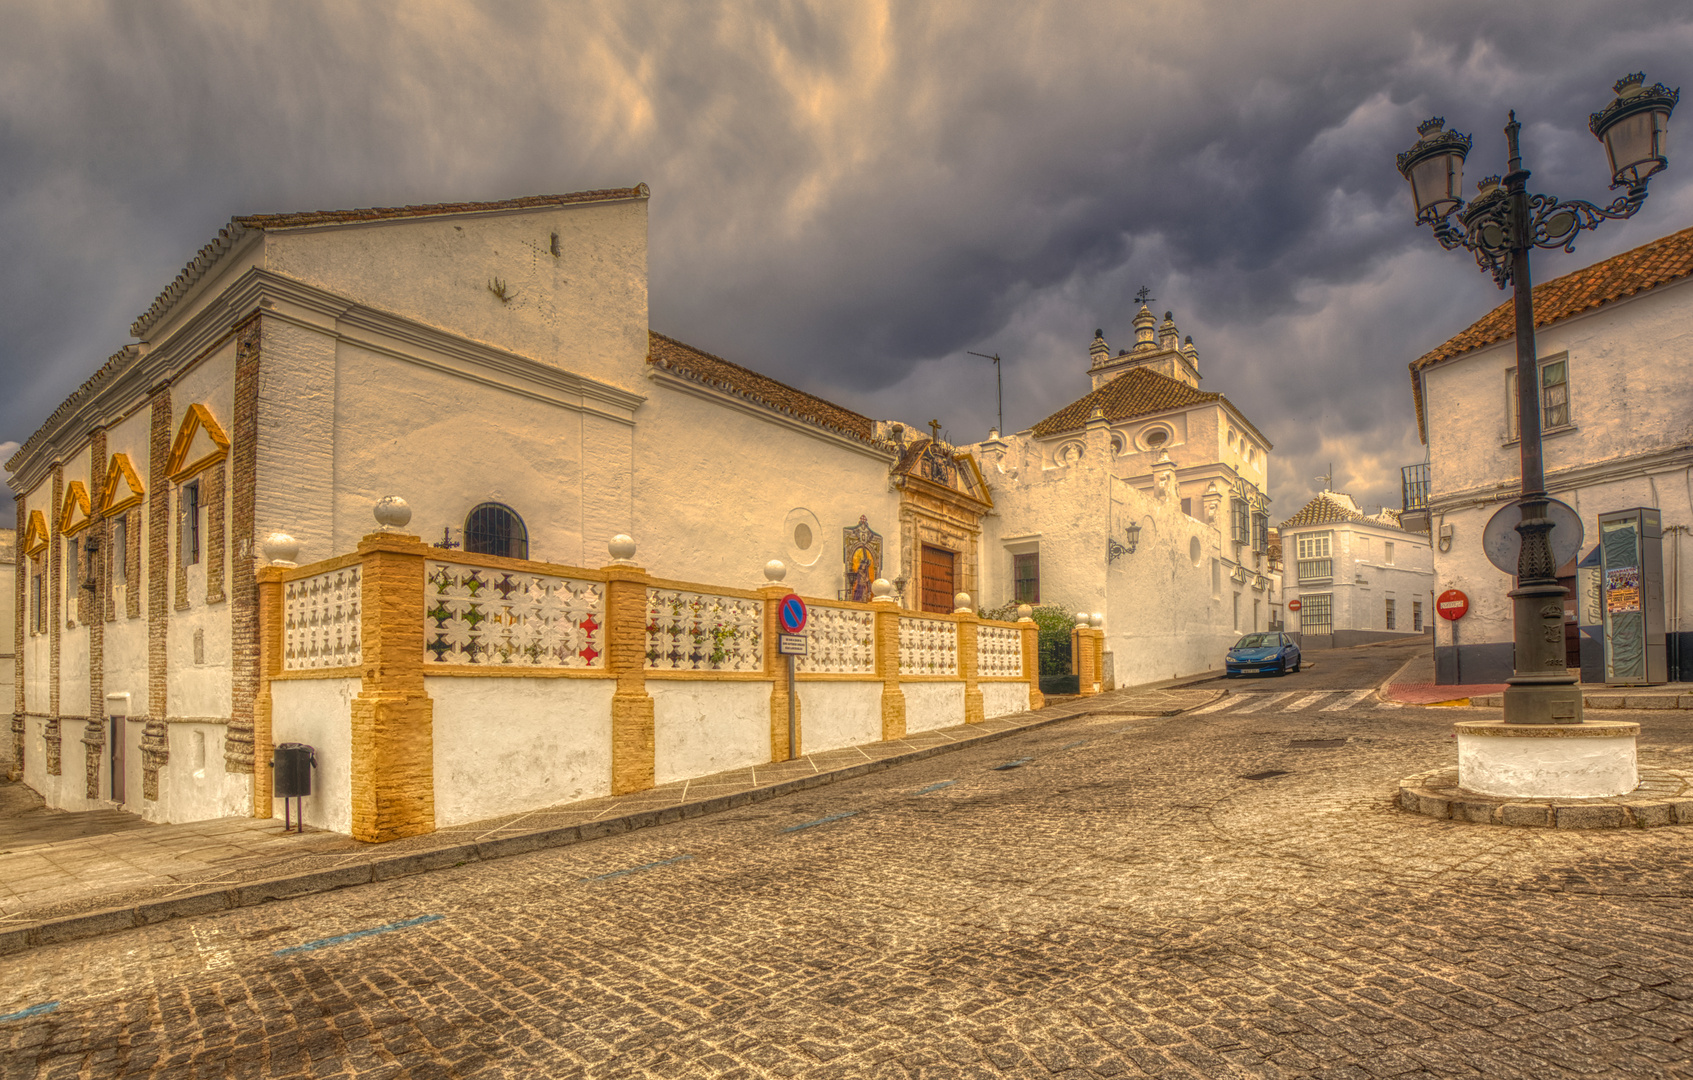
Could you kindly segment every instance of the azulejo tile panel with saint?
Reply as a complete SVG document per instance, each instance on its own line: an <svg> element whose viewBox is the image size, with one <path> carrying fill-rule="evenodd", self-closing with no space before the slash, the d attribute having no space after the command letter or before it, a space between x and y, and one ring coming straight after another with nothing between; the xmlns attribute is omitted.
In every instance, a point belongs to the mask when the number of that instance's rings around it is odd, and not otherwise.
<svg viewBox="0 0 1693 1080"><path fill-rule="evenodd" d="M958 637L956 624L950 621L901 616L899 623L900 675L958 675Z"/></svg>
<svg viewBox="0 0 1693 1080"><path fill-rule="evenodd" d="M361 663L361 569L357 564L289 582L284 585L284 644L283 671L292 671L354 666Z"/></svg>
<svg viewBox="0 0 1693 1080"><path fill-rule="evenodd" d="M429 663L596 669L604 668L605 589L603 583L430 560L426 563L425 646Z"/></svg>
<svg viewBox="0 0 1693 1080"><path fill-rule="evenodd" d="M806 630L809 640L808 655L796 658L796 671L803 673L852 674L875 675L875 617L873 612L864 610L835 608L812 605Z"/></svg>
<svg viewBox="0 0 1693 1080"><path fill-rule="evenodd" d="M979 676L996 677L1022 677L1023 671L1022 634L1020 630L1000 626L980 625L977 630L977 671Z"/></svg>
<svg viewBox="0 0 1693 1080"><path fill-rule="evenodd" d="M763 670L762 634L764 605L761 600L660 588L647 589L646 669L662 671L708 670L718 671L759 672Z"/></svg>

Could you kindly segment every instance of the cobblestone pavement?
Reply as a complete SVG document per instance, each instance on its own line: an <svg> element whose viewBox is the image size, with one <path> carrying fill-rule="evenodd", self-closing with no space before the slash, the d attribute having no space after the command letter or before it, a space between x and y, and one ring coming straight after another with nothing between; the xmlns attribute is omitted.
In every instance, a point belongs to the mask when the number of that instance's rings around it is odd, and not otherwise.
<svg viewBox="0 0 1693 1080"><path fill-rule="evenodd" d="M1451 709L1292 706L1312 693L1352 694L1308 680L1298 696L1198 715L1084 717L820 789L619 837L0 957L0 1075L7 1077L1123 1077L1693 1077L1692 828L1564 832L1438 821L1393 808L1398 779L1452 759ZM1693 768L1693 722L1674 714L1642 715L1642 763Z"/></svg>

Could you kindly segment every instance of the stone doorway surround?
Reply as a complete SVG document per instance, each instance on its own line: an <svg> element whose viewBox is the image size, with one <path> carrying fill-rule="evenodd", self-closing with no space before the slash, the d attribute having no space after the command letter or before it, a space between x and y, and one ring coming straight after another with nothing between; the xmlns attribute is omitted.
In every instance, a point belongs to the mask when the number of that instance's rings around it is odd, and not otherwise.
<svg viewBox="0 0 1693 1080"><path fill-rule="evenodd" d="M900 492L899 525L901 568L906 577L900 596L901 605L914 610L938 610L923 602L923 548L930 547L954 553L953 592L963 591L980 601L981 519L994 506L974 457L934 440L923 439L907 447L892 471L892 483Z"/></svg>

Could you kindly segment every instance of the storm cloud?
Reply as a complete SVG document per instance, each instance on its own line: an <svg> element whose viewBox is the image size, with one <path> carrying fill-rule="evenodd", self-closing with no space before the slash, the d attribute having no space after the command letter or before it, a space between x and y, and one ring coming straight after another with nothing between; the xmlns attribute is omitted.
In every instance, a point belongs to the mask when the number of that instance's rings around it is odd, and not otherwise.
<svg viewBox="0 0 1693 1080"><path fill-rule="evenodd" d="M953 441L976 441L997 423L992 367L969 350L1003 356L1006 427L1020 430L1086 391L1087 346L1097 326L1115 349L1132 341L1133 294L1144 284L1198 346L1205 389L1226 392L1272 440L1274 517L1296 512L1326 471L1369 507L1398 504L1398 467L1421 459L1405 365L1505 299L1462 252L1446 253L1416 227L1393 158L1431 113L1476 136L1468 173L1502 172L1505 112L1518 109L1535 190L1607 202L1603 153L1585 123L1630 70L1679 86L1693 54L1693 15L1683 2L1455 3L731 3L51 3L0 4L0 296L1 440L21 441L128 336L127 325L232 214L471 200L650 183L653 328L878 417L942 422ZM1540 281L1693 223L1693 162L1672 162L1639 217L1583 237L1577 253L1536 256Z"/></svg>

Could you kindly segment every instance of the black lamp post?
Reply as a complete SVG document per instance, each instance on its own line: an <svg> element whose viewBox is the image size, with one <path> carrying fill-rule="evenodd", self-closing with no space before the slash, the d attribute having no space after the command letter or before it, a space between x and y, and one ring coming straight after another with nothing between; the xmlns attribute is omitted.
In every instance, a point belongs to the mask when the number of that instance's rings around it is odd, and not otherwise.
<svg viewBox="0 0 1693 1080"><path fill-rule="evenodd" d="M1550 548L1541 436L1541 390L1537 364L1529 252L1536 246L1573 252L1576 235L1606 219L1628 219L1646 200L1648 179L1666 166L1665 139L1668 119L1680 95L1659 83L1647 89L1641 72L1615 83L1616 99L1590 118L1590 128L1606 148L1612 175L1611 188L1626 188L1608 207L1528 193L1518 145L1519 124L1512 111L1505 129L1509 156L1506 176L1480 180L1476 198L1466 205L1461 196L1463 163L1472 143L1469 136L1444 129L1443 117L1419 125L1419 142L1397 158L1398 168L1412 186L1419 224L1429 224L1442 247L1468 249L1501 288L1514 285L1517 391L1522 485L1518 587L1509 593L1514 603L1515 670L1504 696L1503 720L1518 724L1562 724L1582 722L1582 701L1577 679L1567 674L1564 655L1563 601L1568 591L1558 584Z"/></svg>

